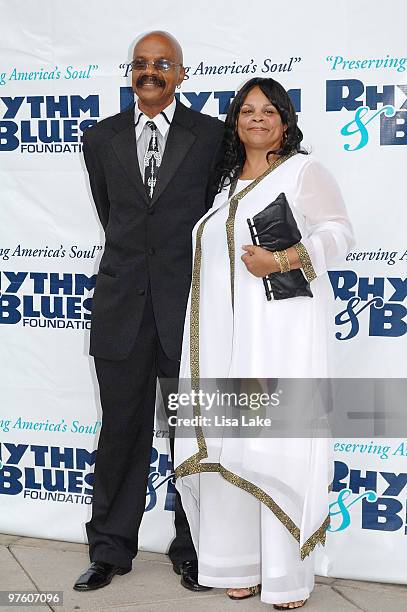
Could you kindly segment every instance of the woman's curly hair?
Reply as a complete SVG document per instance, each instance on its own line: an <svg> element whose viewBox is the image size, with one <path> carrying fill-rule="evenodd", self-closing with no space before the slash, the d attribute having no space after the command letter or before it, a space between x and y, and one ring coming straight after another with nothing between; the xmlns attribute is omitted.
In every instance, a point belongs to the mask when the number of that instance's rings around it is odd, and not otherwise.
<svg viewBox="0 0 407 612"><path fill-rule="evenodd" d="M241 108L249 91L257 85L277 110L280 115L283 124L287 126L286 136L280 149L268 152L267 157L272 154L285 155L295 150L306 155L308 153L300 147L303 135L297 124L297 119L295 110L288 94L281 84L270 78L255 77L246 82L237 93L229 108L225 122L225 132L222 145L223 157L217 166L216 177L216 183L219 191L239 177L243 168L246 158L245 148L239 138L237 131L237 123Z"/></svg>

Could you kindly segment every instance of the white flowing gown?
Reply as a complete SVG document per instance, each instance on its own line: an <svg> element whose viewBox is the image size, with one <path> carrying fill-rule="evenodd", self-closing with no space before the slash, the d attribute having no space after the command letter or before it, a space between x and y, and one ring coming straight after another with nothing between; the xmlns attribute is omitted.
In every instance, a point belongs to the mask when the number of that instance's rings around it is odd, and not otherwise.
<svg viewBox="0 0 407 612"><path fill-rule="evenodd" d="M326 169L310 155L297 154L287 159L262 178L257 179L235 208L226 188L217 195L213 206L197 224L193 232L194 270L185 323L180 373L180 379L189 379L199 387L199 380L221 378L227 379L322 378L328 376L327 344L329 305L333 298L326 270L347 254L353 242L352 230L338 186ZM309 556L317 543L324 543L328 520L328 487L332 478L332 462L328 460L328 440L323 438L205 438L202 428L196 427L196 437L176 437L175 450L176 485L180 493L198 556L199 583L219 587L246 587L262 583L261 600L268 603L281 603L307 598L314 587L313 559ZM276 199L281 193L285 194L302 236L302 269L314 296L267 301L262 280L249 273L241 259L243 245L252 243L247 221ZM234 196L251 182L239 181Z"/></svg>

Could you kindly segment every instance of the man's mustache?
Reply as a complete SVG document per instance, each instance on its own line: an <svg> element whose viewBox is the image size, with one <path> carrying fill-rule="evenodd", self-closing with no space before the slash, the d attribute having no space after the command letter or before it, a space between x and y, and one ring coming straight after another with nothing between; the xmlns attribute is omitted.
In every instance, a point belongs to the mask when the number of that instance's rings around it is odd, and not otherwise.
<svg viewBox="0 0 407 612"><path fill-rule="evenodd" d="M141 87L146 84L153 84L159 87L164 87L165 85L165 81L154 75L148 76L150 75L142 75L137 79L136 84L137 87Z"/></svg>

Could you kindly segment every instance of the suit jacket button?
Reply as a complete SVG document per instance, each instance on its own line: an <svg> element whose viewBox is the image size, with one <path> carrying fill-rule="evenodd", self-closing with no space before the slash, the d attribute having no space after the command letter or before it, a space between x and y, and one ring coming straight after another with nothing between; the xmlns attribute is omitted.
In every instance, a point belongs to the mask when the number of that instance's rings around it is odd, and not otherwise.
<svg viewBox="0 0 407 612"><path fill-rule="evenodd" d="M139 289L138 292L139 295L141 296L145 294L145 290L143 289Z"/></svg>
<svg viewBox="0 0 407 612"><path fill-rule="evenodd" d="M155 253L155 249L152 247L151 246L148 250L148 254L150 255L154 255Z"/></svg>
<svg viewBox="0 0 407 612"><path fill-rule="evenodd" d="M153 215L155 211L154 212L154 208L150 208L147 210L147 214L149 215Z"/></svg>

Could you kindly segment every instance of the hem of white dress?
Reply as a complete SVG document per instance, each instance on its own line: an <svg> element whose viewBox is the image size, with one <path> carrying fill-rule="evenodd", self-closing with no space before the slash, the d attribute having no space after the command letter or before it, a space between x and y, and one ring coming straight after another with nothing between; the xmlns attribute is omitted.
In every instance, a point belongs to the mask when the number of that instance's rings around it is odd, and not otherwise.
<svg viewBox="0 0 407 612"><path fill-rule="evenodd" d="M270 592L263 589L261 591L260 598L263 603L276 604L282 604L297 601L305 600L309 598L311 593L308 588L304 587L293 591L281 592Z"/></svg>
<svg viewBox="0 0 407 612"><path fill-rule="evenodd" d="M223 588L227 589L232 588L246 588L257 585L261 583L261 579L260 575L240 577L219 577L207 576L200 573L198 575L198 581L200 585L218 588ZM312 591L306 587L292 591L282 592L272 592L262 589L260 595L260 599L263 603L276 604L282 604L297 601L305 600L309 598Z"/></svg>
<svg viewBox="0 0 407 612"><path fill-rule="evenodd" d="M218 588L246 588L260 584L261 580L261 576L259 574L254 576L236 577L218 577L208 576L198 573L198 582L204 586L208 586Z"/></svg>

